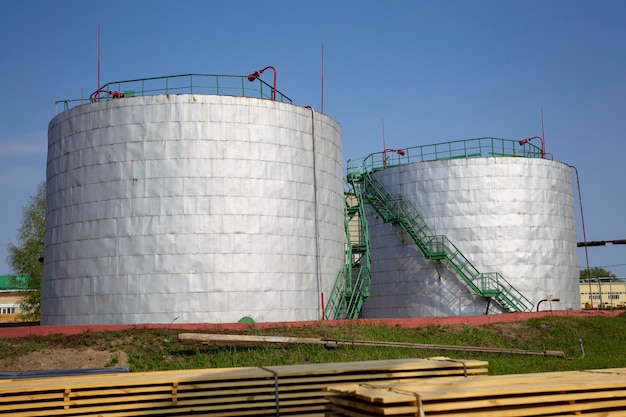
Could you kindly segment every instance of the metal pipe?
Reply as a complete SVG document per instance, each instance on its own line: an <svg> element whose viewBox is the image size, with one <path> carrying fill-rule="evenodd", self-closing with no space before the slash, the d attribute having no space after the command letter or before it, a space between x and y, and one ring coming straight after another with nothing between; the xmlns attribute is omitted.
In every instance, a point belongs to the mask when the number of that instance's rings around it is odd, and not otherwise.
<svg viewBox="0 0 626 417"><path fill-rule="evenodd" d="M558 298L547 298L539 301L536 307L536 311L539 312L540 310L539 311L540 306L542 303L547 301L550 302L550 311L552 311L551 301L552 302L557 302L561 300Z"/></svg>
<svg viewBox="0 0 626 417"><path fill-rule="evenodd" d="M402 149L398 150L390 148L386 148L383 152L383 167L386 167L386 152L391 151L389 152L394 152L401 156L403 156L407 153Z"/></svg>
<svg viewBox="0 0 626 417"><path fill-rule="evenodd" d="M272 96L273 100L276 101L276 92L277 76L277 72L274 66L268 66L267 67L248 75L248 80L251 82L260 77L260 76L264 71L268 69L272 69L274 73L273 83Z"/></svg>
<svg viewBox="0 0 626 417"><path fill-rule="evenodd" d="M324 114L324 43L322 43L322 67L321 86L321 113Z"/></svg>
<svg viewBox="0 0 626 417"><path fill-rule="evenodd" d="M539 136L534 136L534 137L523 139L518 142L520 143L518 144L523 145L534 139L540 139L541 143L541 151L542 159L546 158L545 157L545 143L543 138Z"/></svg>
<svg viewBox="0 0 626 417"><path fill-rule="evenodd" d="M99 101L100 89L101 84L99 83L101 82L100 75L100 24L98 24L98 51L97 64L98 66L97 70L98 76L98 81L97 79L98 87L96 97L96 101Z"/></svg>
<svg viewBox="0 0 626 417"><path fill-rule="evenodd" d="M574 166L568 164L568 167L573 168L576 175L576 181L579 199L579 203L581 216L581 220L583 235L583 239L585 243L584 248L585 252L586 266L588 277L590 305L593 310L593 303L591 281L591 275L589 265L588 252L586 242L587 242L586 235L584 219L582 200L578 169Z"/></svg>
<svg viewBox="0 0 626 417"><path fill-rule="evenodd" d="M314 215L315 219L316 251L316 269L318 293L318 308L320 317L324 318L323 303L320 297L324 297L321 292L322 284L320 261L320 235L319 224L318 201L318 186L317 181L316 158L316 146L314 109L310 106L304 106L311 111L312 125L312 144L313 162L312 166L313 170L314 196Z"/></svg>

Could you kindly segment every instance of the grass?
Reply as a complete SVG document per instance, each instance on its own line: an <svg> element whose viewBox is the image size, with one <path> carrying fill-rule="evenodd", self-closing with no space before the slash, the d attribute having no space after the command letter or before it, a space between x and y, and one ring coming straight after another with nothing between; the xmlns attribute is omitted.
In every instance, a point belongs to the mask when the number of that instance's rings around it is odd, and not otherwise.
<svg viewBox="0 0 626 417"><path fill-rule="evenodd" d="M557 316L532 319L524 322L502 323L480 326L457 325L453 326L432 326L410 329L393 326L368 326L360 325L334 326L324 323L299 327L275 327L268 329L260 329L251 324L243 334L402 342L428 344L459 345L531 350L552 350L563 351L567 358L552 357L384 347L344 346L329 348L318 345L290 345L276 348L267 346L250 348L232 347L211 347L177 340L177 330L159 330L137 329L100 333L90 332L79 335L56 335L10 339L0 339L0 359L16 357L30 352L44 349L89 347L96 350L123 351L128 355L128 364L132 371L148 371L182 369L280 365L439 356L446 356L458 359L477 359L489 361L490 374L505 374L626 367L626 313L613 317L579 317ZM108 365L118 366L118 358L114 358ZM581 350L580 339L584 348L584 358Z"/></svg>

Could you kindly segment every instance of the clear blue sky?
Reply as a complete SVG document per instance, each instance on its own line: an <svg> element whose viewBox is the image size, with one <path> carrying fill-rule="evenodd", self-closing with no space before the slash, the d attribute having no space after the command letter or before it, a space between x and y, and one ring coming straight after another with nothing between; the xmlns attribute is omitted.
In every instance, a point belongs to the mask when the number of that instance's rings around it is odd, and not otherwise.
<svg viewBox="0 0 626 417"><path fill-rule="evenodd" d="M528 0L462 1L372 1L368 0L300 1L68 1L4 1L0 18L0 196L0 274L10 272L6 263L8 241L15 242L23 207L45 176L48 123L55 115L54 100L85 97L97 89L97 26L101 25L101 82L190 73L244 75L271 64L278 69L278 89L300 105L321 108L321 49L325 46L325 112L343 126L344 160L382 150L381 120L384 116L386 146L400 148L477 137L525 138L541 134L541 106L544 110L546 150L557 160L579 167L587 240L626 239L626 187L626 1ZM626 245L588 248L590 265L603 267L626 278ZM580 264L585 265L584 252L580 249ZM579 220L578 239L583 240Z"/></svg>

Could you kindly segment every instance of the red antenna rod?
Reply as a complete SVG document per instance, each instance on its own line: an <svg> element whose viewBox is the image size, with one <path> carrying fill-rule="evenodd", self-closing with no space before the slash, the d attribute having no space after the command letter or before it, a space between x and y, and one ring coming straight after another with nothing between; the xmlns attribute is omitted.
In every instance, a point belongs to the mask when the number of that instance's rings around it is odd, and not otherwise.
<svg viewBox="0 0 626 417"><path fill-rule="evenodd" d="M383 153L382 157L383 167L386 167L386 147L385 136L384 121L384 117L381 117L382 121L382 129L383 149Z"/></svg>
<svg viewBox="0 0 626 417"><path fill-rule="evenodd" d="M544 138L545 140L544 125L544 121L543 104L541 107L541 114L542 130L542 138Z"/></svg>
<svg viewBox="0 0 626 417"><path fill-rule="evenodd" d="M99 101L100 89L101 84L100 75L100 24L98 24L98 49L97 54L98 52L97 63L98 66L97 70L98 74L98 78L97 82L98 86L96 96L95 94L96 101Z"/></svg>
<svg viewBox="0 0 626 417"><path fill-rule="evenodd" d="M384 117L381 117L382 121L382 133L383 145L383 149L386 149L385 135L384 122Z"/></svg>
<svg viewBox="0 0 626 417"><path fill-rule="evenodd" d="M324 114L324 43L322 43L322 65L321 84L321 90L322 88L321 95L321 113Z"/></svg>

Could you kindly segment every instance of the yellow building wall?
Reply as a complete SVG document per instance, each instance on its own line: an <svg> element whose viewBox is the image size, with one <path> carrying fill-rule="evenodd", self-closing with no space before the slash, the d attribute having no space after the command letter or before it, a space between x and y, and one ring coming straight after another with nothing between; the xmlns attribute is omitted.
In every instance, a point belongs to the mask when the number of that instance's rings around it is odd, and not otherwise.
<svg viewBox="0 0 626 417"><path fill-rule="evenodd" d="M622 282L604 282L600 283L580 283L581 304L581 308L585 309L594 308L625 308L626 304L626 283Z"/></svg>
<svg viewBox="0 0 626 417"><path fill-rule="evenodd" d="M357 214L349 220L349 231L352 243L357 243L362 241L360 223L360 219L358 214ZM358 200L354 194L348 194L347 197L348 204L353 207L358 205Z"/></svg>
<svg viewBox="0 0 626 417"><path fill-rule="evenodd" d="M20 300L19 295L13 292L9 292L5 293L0 293L0 322L13 322L18 321L20 310L19 306Z"/></svg>

